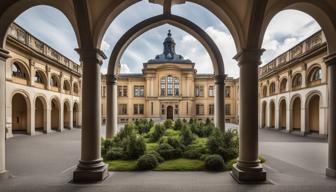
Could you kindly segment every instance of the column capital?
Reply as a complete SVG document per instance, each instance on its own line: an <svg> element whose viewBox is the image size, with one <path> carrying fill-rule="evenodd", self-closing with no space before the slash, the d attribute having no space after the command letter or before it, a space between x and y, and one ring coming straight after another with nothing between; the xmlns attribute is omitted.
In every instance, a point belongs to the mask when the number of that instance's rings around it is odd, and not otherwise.
<svg viewBox="0 0 336 192"><path fill-rule="evenodd" d="M245 63L258 63L258 65L262 64L260 58L263 53L266 50L264 49L243 49L234 56L233 59L237 60L239 66Z"/></svg>
<svg viewBox="0 0 336 192"><path fill-rule="evenodd" d="M4 49L1 49L0 47L0 59L5 60L11 57L9 54L9 51L8 51Z"/></svg>
<svg viewBox="0 0 336 192"><path fill-rule="evenodd" d="M323 59L326 65L328 66L335 65L336 63L336 52L331 54L330 54L324 57Z"/></svg>
<svg viewBox="0 0 336 192"><path fill-rule="evenodd" d="M228 75L215 75L213 78L215 82L215 84L225 84L225 80L227 76Z"/></svg>
<svg viewBox="0 0 336 192"><path fill-rule="evenodd" d="M106 84L109 85L116 85L117 83L118 75L112 74L107 74L106 77Z"/></svg>
<svg viewBox="0 0 336 192"><path fill-rule="evenodd" d="M94 49L78 48L74 50L80 55L80 59L81 61L90 60L94 60L102 66L103 60L108 59L102 50L93 48Z"/></svg>

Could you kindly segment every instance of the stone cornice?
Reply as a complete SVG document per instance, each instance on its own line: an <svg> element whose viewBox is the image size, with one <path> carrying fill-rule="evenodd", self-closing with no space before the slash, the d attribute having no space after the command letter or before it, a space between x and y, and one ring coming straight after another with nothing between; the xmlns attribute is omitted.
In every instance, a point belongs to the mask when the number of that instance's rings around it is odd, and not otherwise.
<svg viewBox="0 0 336 192"><path fill-rule="evenodd" d="M330 54L323 58L324 61L326 65L330 66L331 65L335 65L336 63L336 53L331 53L333 54Z"/></svg>
<svg viewBox="0 0 336 192"><path fill-rule="evenodd" d="M238 64L239 66L246 63L258 63L259 66L261 63L261 62L260 58L263 53L266 50L264 49L244 49L238 53L232 58L238 61Z"/></svg>
<svg viewBox="0 0 336 192"><path fill-rule="evenodd" d="M93 49L79 48L74 50L80 55L80 60L82 61L89 60L93 60L101 65L103 64L103 60L107 59L107 57L102 50L93 48L95 49Z"/></svg>

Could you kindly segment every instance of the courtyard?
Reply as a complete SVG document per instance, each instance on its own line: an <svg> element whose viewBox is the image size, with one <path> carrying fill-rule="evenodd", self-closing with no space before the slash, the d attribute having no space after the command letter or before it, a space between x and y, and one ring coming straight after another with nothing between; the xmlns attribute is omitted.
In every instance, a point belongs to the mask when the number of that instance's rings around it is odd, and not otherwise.
<svg viewBox="0 0 336 192"><path fill-rule="evenodd" d="M32 137L24 135L18 135L6 141L6 165L11 172L12 178L8 179L2 179L0 182L0 191L91 191L132 191L238 191L246 189L250 191L336 191L336 180L325 177L324 170L327 165L327 141L324 139L297 136L267 129L259 129L259 144L260 154L264 156L266 160L264 167L268 173L267 181L265 184L253 185L238 185L235 180L231 177L229 172L164 172L156 171L134 172L110 172L108 177L104 182L91 185L81 185L71 183L73 171L76 167L76 163L80 157L80 129L74 129L61 132L55 132L45 135L39 135ZM237 128L237 125L227 123L226 128ZM104 133L105 126L103 126L102 133Z"/></svg>

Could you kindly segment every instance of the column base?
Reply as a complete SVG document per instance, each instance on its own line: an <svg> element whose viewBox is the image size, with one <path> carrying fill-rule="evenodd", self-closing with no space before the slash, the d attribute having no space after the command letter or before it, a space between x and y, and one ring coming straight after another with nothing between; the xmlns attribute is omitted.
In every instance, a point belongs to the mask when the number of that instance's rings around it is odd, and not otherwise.
<svg viewBox="0 0 336 192"><path fill-rule="evenodd" d="M13 174L12 176L9 171L5 170L5 171L0 172L0 180L5 180L6 179L13 178Z"/></svg>
<svg viewBox="0 0 336 192"><path fill-rule="evenodd" d="M262 167L258 161L258 165L253 167L243 168L242 168L238 165L239 163L234 164L232 169L231 174L235 180L239 183L256 183L254 184L262 183L266 182L266 172Z"/></svg>
<svg viewBox="0 0 336 192"><path fill-rule="evenodd" d="M98 159L100 160L85 162L87 161L80 161L76 169L73 174L73 182L76 183L94 183L102 181L106 178L108 177L108 168L106 164L105 165L101 159Z"/></svg>
<svg viewBox="0 0 336 192"><path fill-rule="evenodd" d="M328 168L326 168L326 176L329 177L336 178L336 170Z"/></svg>

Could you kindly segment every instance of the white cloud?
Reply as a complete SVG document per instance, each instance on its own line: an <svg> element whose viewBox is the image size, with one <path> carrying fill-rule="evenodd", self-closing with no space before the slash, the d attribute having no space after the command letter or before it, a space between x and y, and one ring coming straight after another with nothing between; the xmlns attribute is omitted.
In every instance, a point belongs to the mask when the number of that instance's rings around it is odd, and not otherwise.
<svg viewBox="0 0 336 192"><path fill-rule="evenodd" d="M131 72L129 66L128 68L127 64L121 64L120 71L122 73L130 73Z"/></svg>
<svg viewBox="0 0 336 192"><path fill-rule="evenodd" d="M111 46L109 45L111 44L107 43L104 39L102 42L101 48L102 50L105 54L111 52L109 50Z"/></svg>

